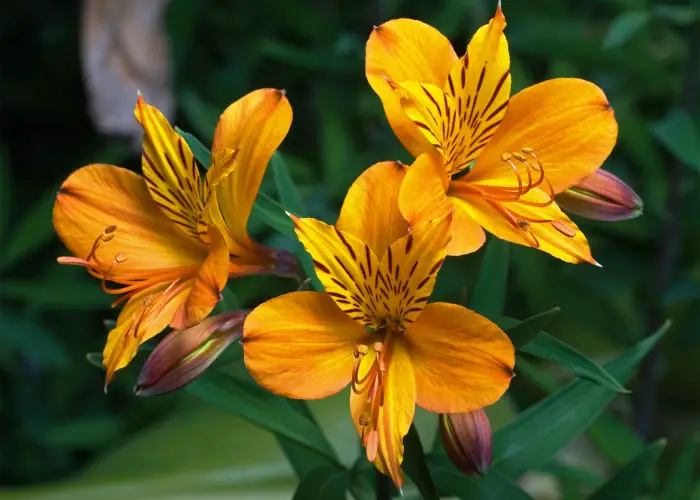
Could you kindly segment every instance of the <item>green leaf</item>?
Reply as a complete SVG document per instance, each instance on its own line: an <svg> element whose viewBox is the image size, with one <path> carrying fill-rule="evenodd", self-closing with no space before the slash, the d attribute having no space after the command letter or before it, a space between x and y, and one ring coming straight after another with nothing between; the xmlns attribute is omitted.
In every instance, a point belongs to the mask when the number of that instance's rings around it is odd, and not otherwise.
<svg viewBox="0 0 700 500"><path fill-rule="evenodd" d="M659 498L666 500L672 500L686 498L690 498L691 492L693 488L693 482L696 477L694 473L698 441L698 434L687 440L682 449L669 473L663 490Z"/></svg>
<svg viewBox="0 0 700 500"><path fill-rule="evenodd" d="M335 460L329 460L327 456L317 451L300 444L280 434L276 434L276 438L288 461L295 471L299 479L303 479L314 470L321 468L327 469L329 468L336 472L342 471ZM316 425L317 421L310 410L306 401L289 399L287 402L293 409L311 421ZM349 471L348 473L348 483L349 481Z"/></svg>
<svg viewBox="0 0 700 500"><path fill-rule="evenodd" d="M4 250L1 256L0 269L5 269L20 260L29 256L55 238L54 229L52 223L52 212L59 186L54 186L49 189L34 203L29 211L21 220L4 241Z"/></svg>
<svg viewBox="0 0 700 500"><path fill-rule="evenodd" d="M339 469L332 467L323 467L315 469L306 475L302 480L293 496L293 500L345 500L350 481L350 471L343 469Z"/></svg>
<svg viewBox="0 0 700 500"><path fill-rule="evenodd" d="M610 389L584 380L576 380L521 413L512 421L496 433L493 440L493 468L500 471L510 477L517 477L526 471L544 464L558 451L584 432L597 418L618 393ZM670 326L668 320L658 331L635 346L604 365L607 372L615 378L624 382L631 376L636 366L658 341Z"/></svg>
<svg viewBox="0 0 700 500"><path fill-rule="evenodd" d="M204 169L209 169L211 160L210 151L199 139L192 134L184 131L178 127L175 127L175 131L185 139L197 161Z"/></svg>
<svg viewBox="0 0 700 500"><path fill-rule="evenodd" d="M537 314L521 321L504 318L504 321L498 320L496 321L504 330L511 340L516 349L519 349L530 341L542 330L547 328L556 315L562 310L558 307L554 307L550 309ZM507 326L512 322L512 326Z"/></svg>
<svg viewBox="0 0 700 500"><path fill-rule="evenodd" d="M634 500L638 499L658 459L666 444L666 440L660 439L650 445L634 459L590 496L588 500Z"/></svg>
<svg viewBox="0 0 700 500"><path fill-rule="evenodd" d="M242 309L240 302L233 291L229 287L225 287L222 291L222 306L224 311L233 311Z"/></svg>
<svg viewBox="0 0 700 500"><path fill-rule="evenodd" d="M604 413L590 428L587 433L588 437L597 448L611 461L614 466L621 466L630 461L645 448L645 444L635 432L627 425L623 421L609 413Z"/></svg>
<svg viewBox="0 0 700 500"><path fill-rule="evenodd" d="M404 439L405 450L402 468L415 484L421 494L422 498L426 500L439 500L440 497L437 488L429 471L420 437L413 423Z"/></svg>
<svg viewBox="0 0 700 500"><path fill-rule="evenodd" d="M603 42L603 47L607 49L618 47L622 45L629 40L641 29L649 23L651 16L649 11L632 11L625 12L617 16L611 23Z"/></svg>
<svg viewBox="0 0 700 500"><path fill-rule="evenodd" d="M296 235L294 231L294 224L287 214L285 208L278 202L274 200L264 193L259 193L256 201L253 207L253 213L272 228L282 234L290 237L296 239Z"/></svg>
<svg viewBox="0 0 700 500"><path fill-rule="evenodd" d="M280 153L277 150L273 155L271 161L271 168L273 172L277 189L282 205L289 211L301 217L306 217L308 213L302 198L297 188L292 179L288 169Z"/></svg>
<svg viewBox="0 0 700 500"><path fill-rule="evenodd" d="M325 185L331 196L340 197L344 194L364 166L353 164L353 158L356 158L358 149L353 142L346 118L335 90L323 87L318 94L317 106L319 110L319 126L321 153L321 163L323 170Z"/></svg>
<svg viewBox="0 0 700 500"><path fill-rule="evenodd" d="M532 497L499 471L491 470L485 477L475 478L467 476L453 466L445 455L429 455L430 470L443 496L457 497L466 500L532 500Z"/></svg>
<svg viewBox="0 0 700 500"><path fill-rule="evenodd" d="M677 158L686 164L700 171L700 133L687 111L680 109L674 109L667 114L664 118L651 125L652 132L659 141Z"/></svg>
<svg viewBox="0 0 700 500"><path fill-rule="evenodd" d="M287 400L269 393L253 383L210 371L195 380L187 386L186 390L203 400L220 408L244 418L257 425L284 436L308 447L327 457L330 462L337 465L335 454L327 440L315 423L292 408Z"/></svg>
<svg viewBox="0 0 700 500"><path fill-rule="evenodd" d="M509 243L493 237L487 244L480 269L469 305L474 310L488 317L502 314L506 298L510 248Z"/></svg>
<svg viewBox="0 0 700 500"><path fill-rule="evenodd" d="M543 359L551 361L566 367L579 377L621 393L630 393L616 379L596 363L569 345L545 332L540 332L535 338L522 347L521 351Z"/></svg>
<svg viewBox="0 0 700 500"><path fill-rule="evenodd" d="M529 360L518 352L516 352L516 375L525 377L547 395L557 390L560 386L555 376Z"/></svg>

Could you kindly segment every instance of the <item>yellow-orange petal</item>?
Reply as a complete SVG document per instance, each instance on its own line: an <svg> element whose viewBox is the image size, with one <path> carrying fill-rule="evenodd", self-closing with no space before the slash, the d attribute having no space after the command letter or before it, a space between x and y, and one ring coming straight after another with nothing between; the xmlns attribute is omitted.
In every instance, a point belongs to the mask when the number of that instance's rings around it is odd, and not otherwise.
<svg viewBox="0 0 700 500"><path fill-rule="evenodd" d="M174 282L172 283L162 283L152 286L140 291L129 299L119 315L115 328L110 331L103 353L103 363L106 370L105 387L110 383L116 371L125 367L136 356L139 346L164 330L172 319L176 312L187 299L188 287L186 282Z"/></svg>
<svg viewBox="0 0 700 500"><path fill-rule="evenodd" d="M556 194L575 184L596 170L609 155L617 139L617 124L614 113L604 92L594 84L585 80L570 78L548 80L525 89L511 98L507 112L496 133L477 160L471 172L465 177L464 181L485 184L500 184L504 182L517 185L517 181L510 166L501 160L503 153L519 152L524 148L531 148L543 166L547 178Z"/></svg>
<svg viewBox="0 0 700 500"><path fill-rule="evenodd" d="M353 235L366 243L375 254L381 258L392 243L408 232L408 224L399 211L398 204L399 190L407 169L402 163L389 161L375 164L363 172L354 182L347 193L336 224L337 229Z"/></svg>
<svg viewBox="0 0 700 500"><path fill-rule="evenodd" d="M386 374L383 381L384 385L383 399L384 404L380 407L376 427L361 425L361 419L367 403L367 393L359 395L351 391L350 404L352 418L358 433L362 439L364 433L376 430L377 434L376 457L373 450L367 449L368 458L374 458L373 463L381 472L390 476L399 489L402 485L402 473L401 468L404 450L403 439L410 427L415 411L416 385L411 360L402 339L396 339L391 349L391 358L387 366Z"/></svg>
<svg viewBox="0 0 700 500"><path fill-rule="evenodd" d="M222 114L216 127L212 147L212 163L220 160L218 153L227 150L236 151L235 162L231 172L219 181L216 187L218 206L227 230L223 232L228 244L232 241L244 247L253 247L246 228L249 215L268 164L274 151L278 148L289 130L292 120L292 109L283 90L266 88L253 91L230 105Z"/></svg>
<svg viewBox="0 0 700 500"><path fill-rule="evenodd" d="M221 298L221 292L226 284L229 273L229 252L222 235L216 227L210 226L208 232L208 239L210 243L210 252L195 277L188 281L189 291L185 300L175 314L170 324L174 329L182 329L187 328L202 320L210 313Z"/></svg>
<svg viewBox="0 0 700 500"><path fill-rule="evenodd" d="M441 157L438 153L425 153L417 158L408 170L401 187L398 203L401 213L409 222L410 226L414 227L428 220L439 217L453 210L452 237L447 247L447 254L453 256L471 253L479 249L485 241L485 233L479 224L465 211L458 205L454 205L447 196L445 192L449 182Z"/></svg>
<svg viewBox="0 0 700 500"><path fill-rule="evenodd" d="M378 327L378 320L382 320L381 304L376 302L374 295L379 279L377 274L379 267L379 260L369 246L351 234L312 218L299 218L292 216L297 236L304 247L311 256L317 276L326 290L341 310L353 319L368 327Z"/></svg>
<svg viewBox="0 0 700 500"><path fill-rule="evenodd" d="M427 305L415 323L405 331L406 348L412 364L415 378L417 404L430 411L438 413L456 413L472 411L490 405L499 399L509 386L514 366L514 348L508 337L500 328L484 317L459 305L444 303L432 303Z"/></svg>
<svg viewBox="0 0 700 500"><path fill-rule="evenodd" d="M171 221L188 235L196 240L200 239L198 224L203 211L202 184L198 166L192 153L186 142L171 126L167 120L157 108L146 103L143 97L139 94L134 112L136 118L143 128L142 170L150 193L154 201Z"/></svg>
<svg viewBox="0 0 700 500"><path fill-rule="evenodd" d="M79 169L71 174L59 189L53 211L53 221L57 234L73 255L83 259L87 258L97 238L108 226L116 226L109 241L102 242L95 255L104 263L105 270L111 266L117 256L119 263L112 267L112 274L116 276L127 273L178 268L193 268L195 272L207 256L207 246L191 238L172 224L152 200L143 178L135 173L117 166L94 164Z"/></svg>
<svg viewBox="0 0 700 500"><path fill-rule="evenodd" d="M430 297L439 271L446 255L446 248L451 236L452 212L441 217L430 220L413 229L410 233L392 244L383 257L380 264L381 275L380 284L380 291L381 304L385 315L396 321L397 325L406 325L415 321ZM385 286L386 293L381 293L382 286Z"/></svg>
<svg viewBox="0 0 700 500"><path fill-rule="evenodd" d="M483 199L471 197L460 197L459 192L450 197L455 205L459 205L485 229L497 237L513 243L532 247L543 251L566 262L575 263L587 262L593 264L597 264L592 255L585 235L554 202L546 207L535 207L517 202L502 203L501 205ZM550 196L538 189L533 189L521 198L536 203L546 203ZM504 208L510 215L504 214Z"/></svg>
<svg viewBox="0 0 700 500"><path fill-rule="evenodd" d="M370 85L381 99L390 125L403 145L415 156L430 149L429 144L412 121L405 116L398 97L389 82L417 81L434 85L443 88L448 74L457 57L448 39L433 27L419 21L410 19L394 19L375 28L369 38L366 47L366 75Z"/></svg>
<svg viewBox="0 0 700 500"><path fill-rule="evenodd" d="M368 341L369 334L362 326L348 318L325 293L304 291L291 293L274 298L258 306L249 314L244 325L243 336L244 361L249 372L260 385L273 392L288 397L302 399L318 399L337 393L350 382L352 374L354 346Z"/></svg>
<svg viewBox="0 0 700 500"><path fill-rule="evenodd" d="M444 90L448 98L445 102L451 102L453 110L446 117L457 122L456 126L449 125L444 128L448 133L444 143L449 172L454 173L462 171L476 158L496 131L506 111L511 89L510 60L507 40L504 34L506 23L499 4L495 14L488 24L481 27L474 35L469 43L466 54L452 67Z"/></svg>

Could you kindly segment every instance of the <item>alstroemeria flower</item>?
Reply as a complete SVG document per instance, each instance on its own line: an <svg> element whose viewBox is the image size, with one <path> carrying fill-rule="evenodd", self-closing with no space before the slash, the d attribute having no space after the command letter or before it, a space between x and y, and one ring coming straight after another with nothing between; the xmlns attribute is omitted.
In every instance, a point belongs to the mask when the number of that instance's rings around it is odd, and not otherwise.
<svg viewBox="0 0 700 500"><path fill-rule="evenodd" d="M435 215L434 207L447 204L454 208L453 238L448 248L448 255L461 255L475 251L483 245L486 230L507 241L538 248L568 262L594 262L586 238L555 203L554 196L595 171L609 155L616 141L617 127L613 112L605 95L595 84L579 79L554 79L529 87L510 98L511 82L508 44L503 33L506 23L499 5L494 18L478 30L469 43L466 54L459 59L447 38L431 26L415 20L399 19L389 21L374 29L366 45L366 73L369 83L381 99L389 122L399 139L414 156L432 152L432 159L412 168L403 185L400 200L401 211L412 225Z"/></svg>
<svg viewBox="0 0 700 500"><path fill-rule="evenodd" d="M135 355L139 345L156 335L168 326L178 329L189 327L206 317L217 303L228 276L279 271L288 266L289 259L284 255L253 242L246 231L246 223L263 175L272 154L284 138L291 124L291 108L282 90L264 89L252 92L231 105L222 115L216 129L211 167L203 181L192 153L185 140L175 132L163 115L139 96L134 114L144 129L142 162L143 176L118 166L94 164L83 167L70 175L60 188L53 211L53 222L58 235L74 256L58 258L60 263L83 266L93 276L101 280L104 292L121 296L114 305L126 301L115 328L110 332L103 354L107 385L117 370L127 365Z"/></svg>
<svg viewBox="0 0 700 500"><path fill-rule="evenodd" d="M397 197L406 167L393 161L372 165L350 188L335 227L311 218L293 218L299 239L313 259L317 274L327 292L294 292L273 299L255 308L246 319L243 335L244 359L249 372L260 385L274 392L291 398L314 399L330 396L351 384L350 404L352 417L369 459L400 488L402 480L403 439L412 421L416 404L432 412L451 413L471 411L494 403L508 388L514 365L514 348L506 335L491 321L459 305L428 302L450 238L450 213L416 227L410 232L397 207Z"/></svg>

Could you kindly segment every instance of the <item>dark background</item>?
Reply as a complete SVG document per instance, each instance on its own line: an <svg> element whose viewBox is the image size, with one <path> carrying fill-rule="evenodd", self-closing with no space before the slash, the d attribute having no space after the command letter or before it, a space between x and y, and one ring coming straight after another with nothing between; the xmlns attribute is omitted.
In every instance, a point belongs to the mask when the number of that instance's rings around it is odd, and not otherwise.
<svg viewBox="0 0 700 500"><path fill-rule="evenodd" d="M150 400L137 398L130 392L143 357L119 374L106 396L102 391L103 373L86 361L85 353L102 351L106 331L102 320L116 318L98 284L79 269L59 267L55 258L66 253L51 227L51 210L58 185L72 171L94 161L139 168L139 156L129 139L100 134L90 118L80 58L81 3L32 0L4 3L0 11L1 46L0 241L0 484L14 489L6 498L25 498L22 488L55 481L66 482L61 487L27 491L26 496L71 494L71 498L121 498L133 488L167 499L193 485L217 492L239 491L241 498L288 498L295 480L271 438L263 432L180 394ZM634 395L619 398L583 441L567 452L583 469L606 475L608 465L624 464L638 449L641 440L665 435L671 442L661 459L661 476L667 475L682 444L700 427L700 306L700 198L697 194L700 159L698 64L700 2L655 2L639 0L507 0L503 2L512 61L514 91L547 78L565 76L587 78L605 89L620 125L619 142L604 167L626 180L645 200L644 216L623 223L597 223L574 218L589 237L594 256L605 268L568 265L531 249L513 248L506 313L520 319L559 304L563 310L549 331L599 361L644 338L670 316L674 324L633 385ZM372 26L394 17L416 17L440 29L462 54L471 34L494 14L495 1L322 0L235 2L220 0L173 0L168 7L166 27L172 53L175 123L208 144L219 112L252 89L269 86L286 89L295 114L292 130L280 148L313 215L332 221L348 186L361 171L378 160L410 159L388 127L381 105L364 77L364 44ZM465 302L483 252L448 261L440 278L437 298ZM293 283L273 278L245 278L231 285L246 307L293 288ZM355 450L343 397L316 407L321 414L327 412L333 440ZM541 398L549 384L569 375L543 365L541 381L515 380L512 405ZM258 238L275 246L289 244L254 220L250 228ZM561 492L567 481L549 473ZM509 415L505 410L492 418L495 426ZM268 178L263 188L275 195Z"/></svg>

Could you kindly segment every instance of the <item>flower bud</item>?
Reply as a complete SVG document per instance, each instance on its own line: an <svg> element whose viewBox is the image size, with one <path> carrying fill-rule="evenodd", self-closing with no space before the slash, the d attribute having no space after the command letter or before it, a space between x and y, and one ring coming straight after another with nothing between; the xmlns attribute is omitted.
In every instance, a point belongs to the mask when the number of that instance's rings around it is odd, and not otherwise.
<svg viewBox="0 0 700 500"><path fill-rule="evenodd" d="M482 476L487 474L491 466L492 454L492 436L490 424L487 416L484 410L480 409L472 412L440 415L440 431L443 444L448 456L455 466L467 475L474 476L478 475Z"/></svg>
<svg viewBox="0 0 700 500"><path fill-rule="evenodd" d="M283 277L293 277L300 281L301 269L298 261L294 255L287 251L283 250L276 250L274 254L275 262L275 269L274 273L278 276Z"/></svg>
<svg viewBox="0 0 700 500"><path fill-rule="evenodd" d="M556 202L565 211L590 219L602 221L619 221L634 218L641 214L643 209L643 202L636 192L615 175L602 169L598 169L591 175L585 178L575 185L556 196Z"/></svg>
<svg viewBox="0 0 700 500"><path fill-rule="evenodd" d="M187 329L173 331L161 340L144 364L134 390L137 396L152 396L171 392L186 385L202 373L230 344L241 336L244 321L249 311L233 311L210 317Z"/></svg>

